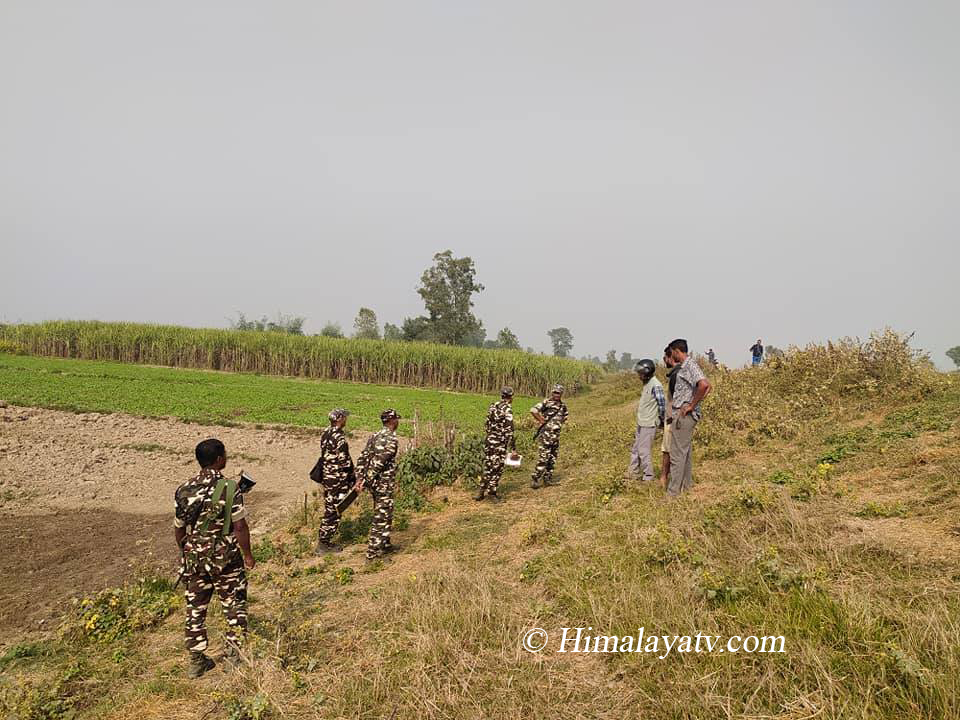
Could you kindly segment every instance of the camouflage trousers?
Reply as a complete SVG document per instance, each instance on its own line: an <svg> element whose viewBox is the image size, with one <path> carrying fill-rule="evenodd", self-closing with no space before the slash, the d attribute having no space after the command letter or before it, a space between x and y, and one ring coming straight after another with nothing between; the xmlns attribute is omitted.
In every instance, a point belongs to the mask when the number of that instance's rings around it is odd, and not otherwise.
<svg viewBox="0 0 960 720"><path fill-rule="evenodd" d="M538 460L531 478L536 483L552 481L552 476L559 449L559 438L549 437L545 438L541 438L538 449Z"/></svg>
<svg viewBox="0 0 960 720"><path fill-rule="evenodd" d="M348 494L353 484L348 477L336 484L329 486L323 485L324 501L324 515L319 530L319 541L324 542L330 542L338 529L340 518L340 514L337 508L338 503Z"/></svg>
<svg viewBox="0 0 960 720"><path fill-rule="evenodd" d="M395 479L384 480L380 479L366 485L372 496L374 507L368 542L366 557L370 559L383 556L391 544L390 537L394 507Z"/></svg>
<svg viewBox="0 0 960 720"><path fill-rule="evenodd" d="M503 473L507 448L506 443L496 442L492 442L488 440L485 445L485 455L483 471L480 486L486 493L497 493L501 477Z"/></svg>
<svg viewBox="0 0 960 720"><path fill-rule="evenodd" d="M206 617L209 604L215 590L219 598L227 624L226 640L238 646L242 644L247 625L247 582L242 560L239 556L219 574L212 575L200 570L185 576L186 623L185 636L187 649L192 652L203 652L208 646L206 623Z"/></svg>

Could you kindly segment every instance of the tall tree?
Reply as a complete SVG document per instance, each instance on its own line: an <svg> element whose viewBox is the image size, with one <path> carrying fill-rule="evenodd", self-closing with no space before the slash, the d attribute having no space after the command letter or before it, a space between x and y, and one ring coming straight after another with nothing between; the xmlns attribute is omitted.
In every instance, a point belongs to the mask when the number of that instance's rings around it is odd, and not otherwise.
<svg viewBox="0 0 960 720"><path fill-rule="evenodd" d="M519 350L521 347L517 337L507 326L498 333L496 344L497 347L505 349L514 349Z"/></svg>
<svg viewBox="0 0 960 720"><path fill-rule="evenodd" d="M611 372L615 371L618 367L616 350L613 349L608 351L606 355L606 359L604 363L604 368Z"/></svg>
<svg viewBox="0 0 960 720"><path fill-rule="evenodd" d="M484 286L476 281L476 272L474 261L469 257L455 258L450 250L434 254L433 265L424 271L417 291L424 302L428 316L404 320L404 335L407 340L427 340L441 343L482 346L485 335L481 323L472 312L473 303L472 296L482 291Z"/></svg>
<svg viewBox="0 0 960 720"><path fill-rule="evenodd" d="M380 339L380 332L376 313L371 309L365 307L361 307L354 321L354 337L366 339Z"/></svg>
<svg viewBox="0 0 960 720"><path fill-rule="evenodd" d="M403 332L399 327L391 323L385 323L383 330L383 339L387 341L397 341L403 339Z"/></svg>
<svg viewBox="0 0 960 720"><path fill-rule="evenodd" d="M569 329L565 327L559 327L549 330L547 334L550 338L553 348L554 355L560 357L567 357L573 346L573 336Z"/></svg>
<svg viewBox="0 0 960 720"><path fill-rule="evenodd" d="M954 362L957 367L960 367L960 346L956 346L946 351L946 355Z"/></svg>
<svg viewBox="0 0 960 720"><path fill-rule="evenodd" d="M334 322L327 322L321 331L321 335L326 337L341 338L345 336L340 325Z"/></svg>
<svg viewBox="0 0 960 720"><path fill-rule="evenodd" d="M632 353L628 352L622 352L620 358L618 365L618 368L624 370L631 370L633 367L633 362Z"/></svg>

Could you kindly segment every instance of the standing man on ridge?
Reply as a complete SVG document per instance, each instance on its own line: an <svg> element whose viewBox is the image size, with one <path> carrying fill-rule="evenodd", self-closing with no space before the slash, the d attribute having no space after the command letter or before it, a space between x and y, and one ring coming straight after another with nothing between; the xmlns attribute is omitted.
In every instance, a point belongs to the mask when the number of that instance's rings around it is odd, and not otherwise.
<svg viewBox="0 0 960 720"><path fill-rule="evenodd" d="M480 488L475 500L480 501L487 495L494 501L499 502L498 487L503 472L506 454L515 449L514 421L512 410L513 389L505 386L501 392L501 399L489 407L486 423L485 459Z"/></svg>
<svg viewBox="0 0 960 720"><path fill-rule="evenodd" d="M701 417L700 403L711 390L711 385L694 358L688 354L688 345L685 339L675 339L669 346L673 359L679 366L676 377L676 385L672 400L673 428L671 432L670 459L670 478L667 489L669 494L676 495L691 488L693 484L692 469L692 442L695 429Z"/></svg>
<svg viewBox="0 0 960 720"><path fill-rule="evenodd" d="M662 459L660 483L665 491L668 485L670 466L670 448L673 418L671 404L676 385L676 375L679 368L673 360L669 345L664 350L663 360L667 369L666 374L668 382L667 387L667 402L665 422L663 428L661 449L662 453Z"/></svg>
<svg viewBox="0 0 960 720"><path fill-rule="evenodd" d="M757 341L750 349L752 360L752 366L756 366L761 364L763 359L764 351L762 341L759 337Z"/></svg>
<svg viewBox="0 0 960 720"><path fill-rule="evenodd" d="M635 369L642 383L642 389L637 407L635 440L631 450L631 459L624 479L637 480L642 472L642 479L648 482L653 480L652 444L658 427L663 427L666 403L661 382L655 377L656 366L653 360L643 359L636 363Z"/></svg>
<svg viewBox="0 0 960 720"><path fill-rule="evenodd" d="M553 478L553 471L558 454L560 432L568 417L568 408L562 400L564 389L562 385L557 384L553 388L549 397L540 402L531 409L531 413L540 425L534 438L539 439L538 454L538 461L532 476L531 488L537 489L542 486L558 484Z"/></svg>

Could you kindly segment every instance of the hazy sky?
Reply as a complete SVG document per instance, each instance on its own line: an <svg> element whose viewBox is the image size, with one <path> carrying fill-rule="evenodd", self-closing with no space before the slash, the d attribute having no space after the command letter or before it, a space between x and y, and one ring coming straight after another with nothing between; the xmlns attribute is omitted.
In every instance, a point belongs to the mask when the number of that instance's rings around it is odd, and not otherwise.
<svg viewBox="0 0 960 720"><path fill-rule="evenodd" d="M653 357L676 335L734 365L745 361L756 337L780 346L867 332L888 325L907 332L945 368L944 349L960 343L957 294L960 217L960 3L952 1L560 2L319 2L176 2L0 0L0 321L87 318L224 326L233 314L304 314L311 333L331 319L348 328L361 304L394 324L423 311L414 287L435 251L472 255L485 288L475 307L491 336L507 324L526 346L547 350L546 329L565 324L574 333L576 356L618 349Z"/></svg>

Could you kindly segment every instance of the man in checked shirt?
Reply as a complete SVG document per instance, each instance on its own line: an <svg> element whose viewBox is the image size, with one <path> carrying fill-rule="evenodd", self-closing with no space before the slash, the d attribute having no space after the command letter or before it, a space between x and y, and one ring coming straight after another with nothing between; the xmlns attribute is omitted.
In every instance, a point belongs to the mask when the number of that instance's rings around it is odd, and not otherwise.
<svg viewBox="0 0 960 720"><path fill-rule="evenodd" d="M673 428L671 432L670 457L670 475L667 491L670 495L677 495L693 486L692 467L692 442L695 429L701 417L700 404L712 388L710 383L693 357L688 354L688 345L685 339L675 339L669 346L673 359L679 366L676 376L677 380L671 403Z"/></svg>

